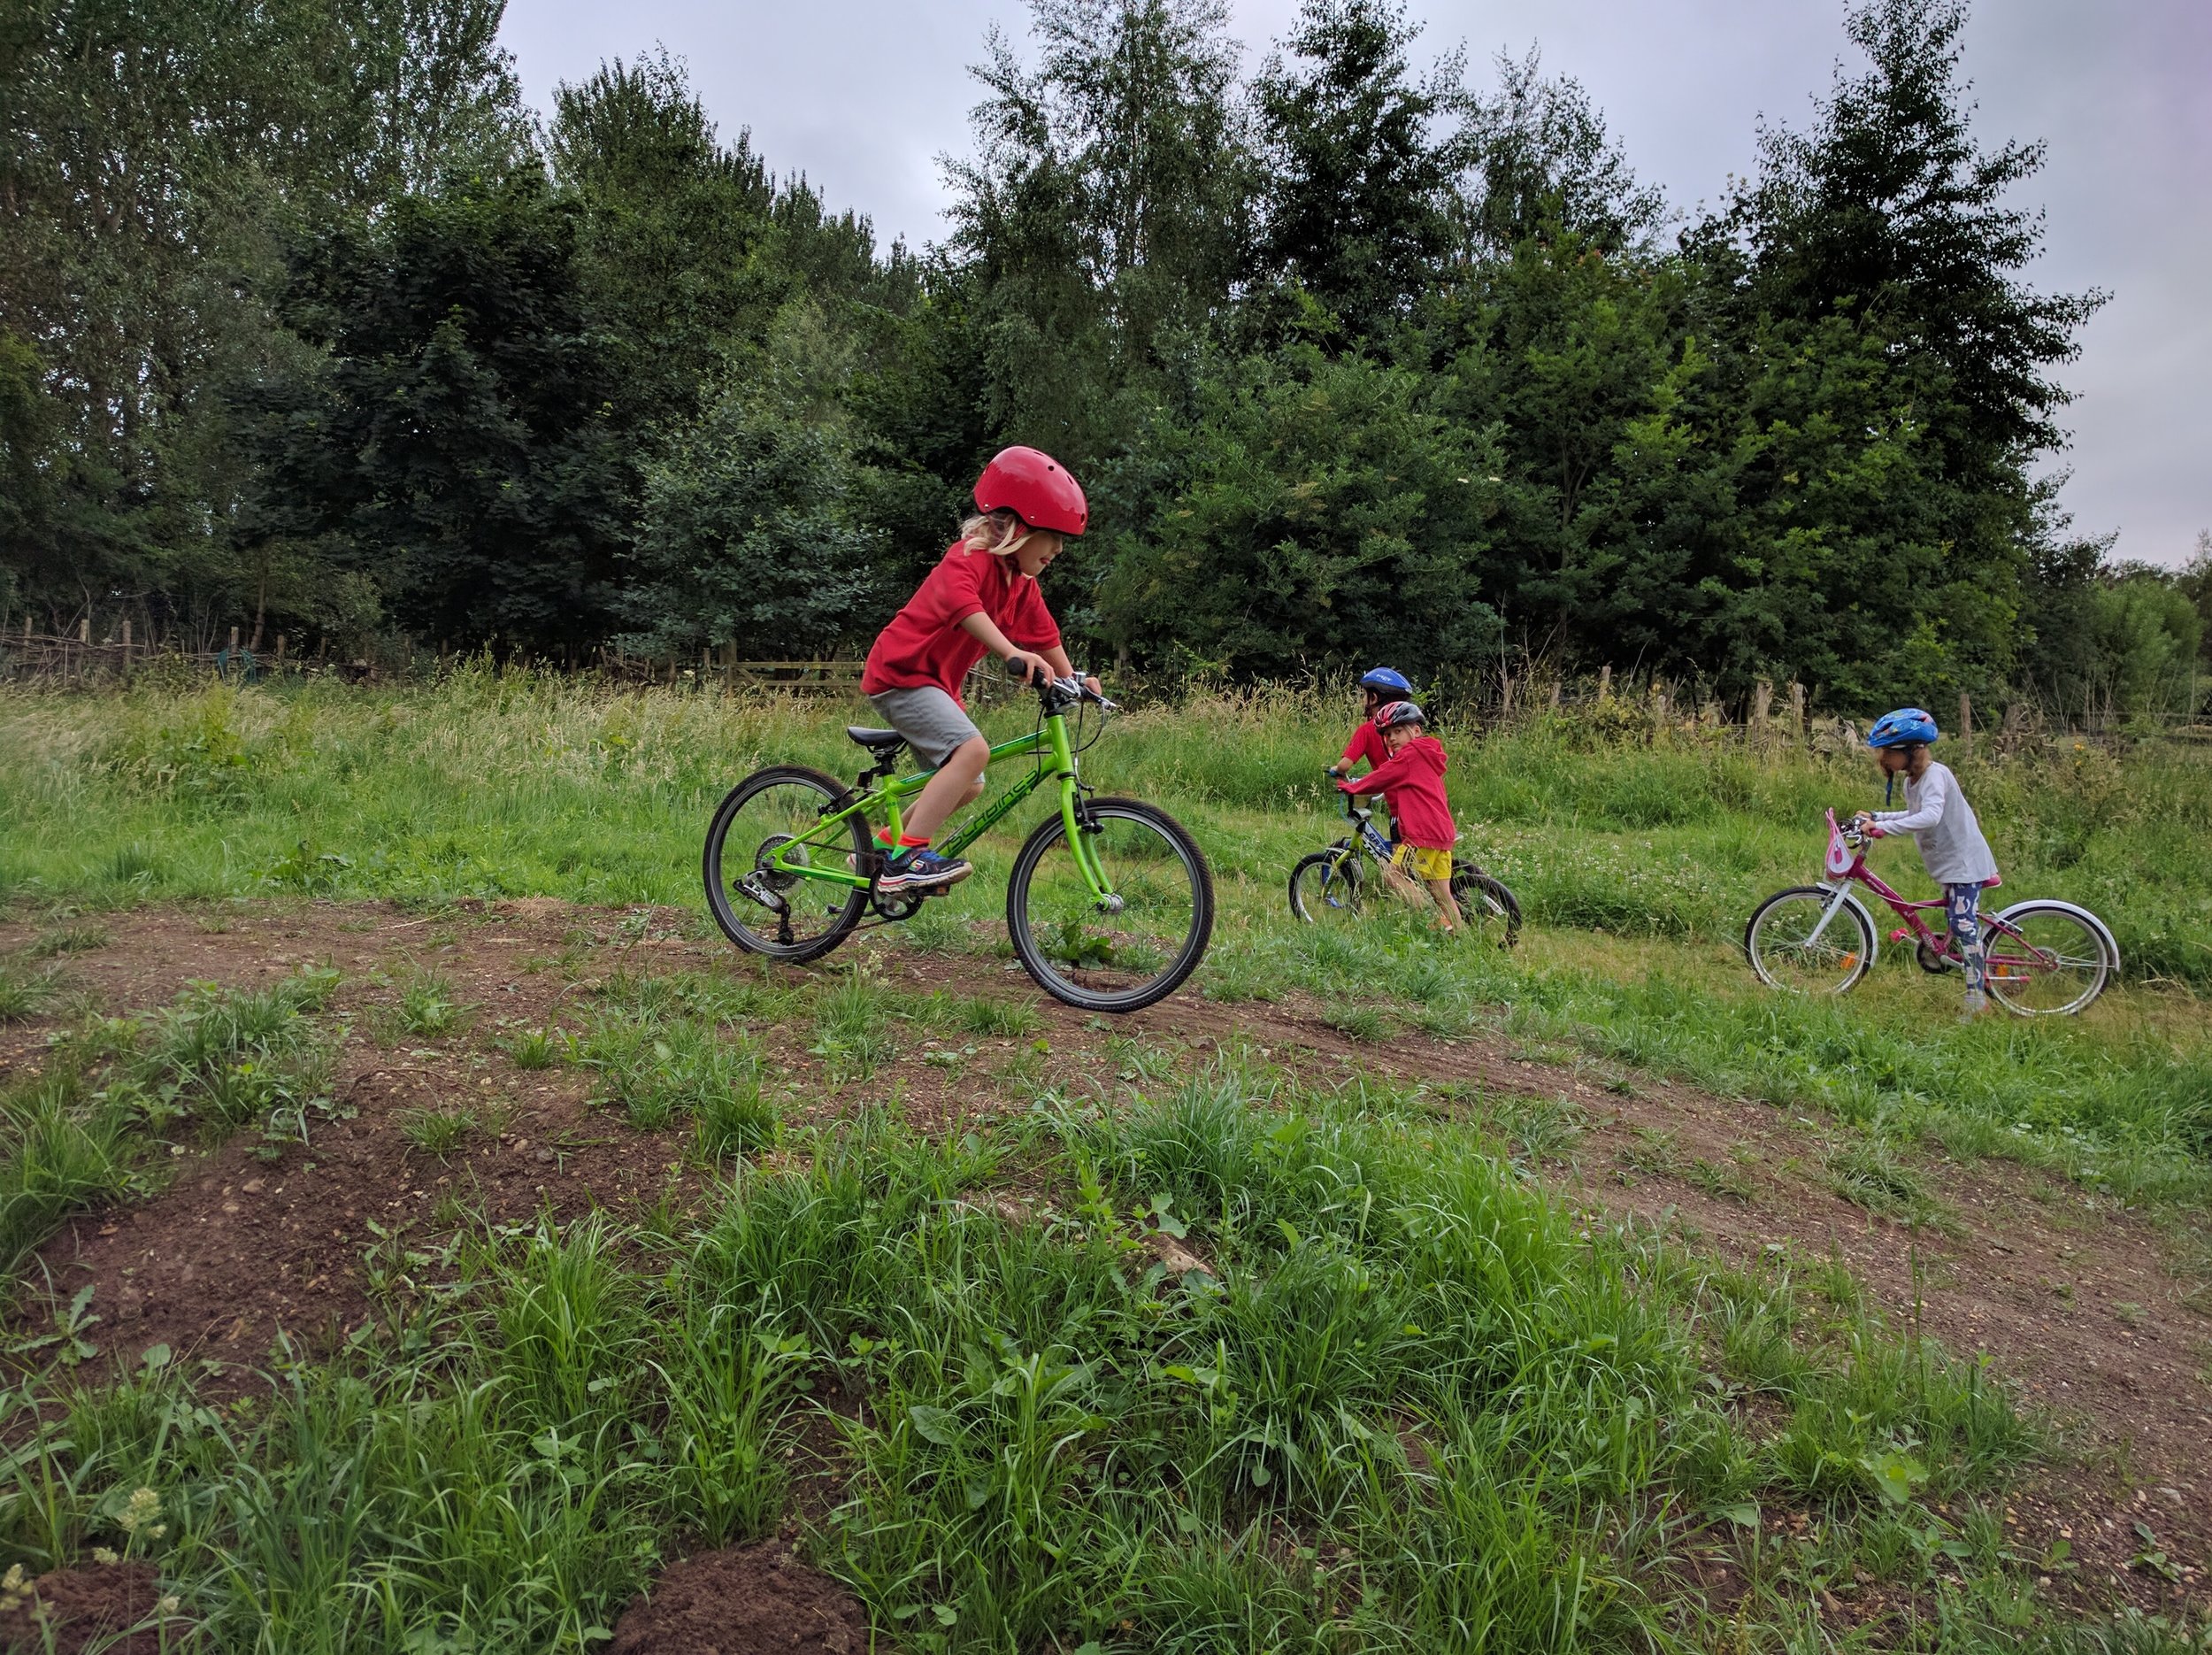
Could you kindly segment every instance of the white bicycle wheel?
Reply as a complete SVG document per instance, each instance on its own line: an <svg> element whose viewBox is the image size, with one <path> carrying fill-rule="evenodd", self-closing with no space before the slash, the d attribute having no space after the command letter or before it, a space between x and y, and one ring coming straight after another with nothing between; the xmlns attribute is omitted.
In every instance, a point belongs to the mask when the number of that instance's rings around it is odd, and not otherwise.
<svg viewBox="0 0 2212 1655"><path fill-rule="evenodd" d="M1877 951L1873 920L1855 897L1847 894L1832 917L1822 921L1835 899L1834 893L1816 887L1799 887L1778 891L1760 905L1747 925L1744 945L1747 958L1758 977L1771 988L1799 994L1843 993L1856 984L1869 969Z"/></svg>

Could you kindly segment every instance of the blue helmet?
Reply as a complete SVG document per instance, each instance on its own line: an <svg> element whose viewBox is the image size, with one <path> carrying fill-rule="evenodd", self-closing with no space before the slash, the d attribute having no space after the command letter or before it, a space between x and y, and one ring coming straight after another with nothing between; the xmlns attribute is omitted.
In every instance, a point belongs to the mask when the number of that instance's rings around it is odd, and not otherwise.
<svg viewBox="0 0 2212 1655"><path fill-rule="evenodd" d="M1932 715L1924 710L1910 707L1893 711L1877 720L1867 735L1867 745L1873 749L1933 743L1939 738L1937 726Z"/></svg>
<svg viewBox="0 0 2212 1655"><path fill-rule="evenodd" d="M1394 697L1409 697L1412 690L1411 683L1404 675L1389 667L1378 667L1365 674L1359 681L1363 688L1387 693Z"/></svg>

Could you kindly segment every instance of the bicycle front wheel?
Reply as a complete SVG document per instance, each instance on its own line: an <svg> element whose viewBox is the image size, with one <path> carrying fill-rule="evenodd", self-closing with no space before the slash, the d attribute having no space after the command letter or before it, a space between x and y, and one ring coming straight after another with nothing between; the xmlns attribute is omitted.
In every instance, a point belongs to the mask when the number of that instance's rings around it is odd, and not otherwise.
<svg viewBox="0 0 2212 1655"><path fill-rule="evenodd" d="M1057 812L1038 826L1021 848L1008 881L1008 926L1016 957L1041 988L1063 1002L1093 1012L1131 1012L1164 998L1187 979L1203 956L1213 922L1214 897L1209 866L1194 839L1167 813L1139 800L1102 797L1082 805L1079 820L1086 848L1113 896L1102 905L1087 882Z"/></svg>
<svg viewBox="0 0 2212 1655"><path fill-rule="evenodd" d="M1471 938L1509 951L1517 943L1523 920L1517 898L1502 882L1474 867L1455 868L1450 887Z"/></svg>
<svg viewBox="0 0 2212 1655"><path fill-rule="evenodd" d="M1340 845L1303 857L1293 868L1289 880L1289 901L1294 917L1307 923L1327 924L1359 918L1369 873L1356 847Z"/></svg>
<svg viewBox="0 0 2212 1655"><path fill-rule="evenodd" d="M2014 1013L2026 1016L2070 1014L2082 1011L2101 994L2113 972L2105 939L2087 915L2060 903L2031 902L2014 905L1983 924L1988 992Z"/></svg>
<svg viewBox="0 0 2212 1655"><path fill-rule="evenodd" d="M1834 899L1832 892L1814 887L1787 889L1770 897L1755 912L1747 928L1744 948L1755 974L1770 987L1801 994L1842 993L1856 984L1869 968L1877 945L1871 918L1856 900L1847 896L1824 928L1821 920Z"/></svg>
<svg viewBox="0 0 2212 1655"><path fill-rule="evenodd" d="M828 830L820 820L848 794L843 783L822 773L794 766L760 770L727 795L710 827L703 858L703 874L710 910L725 935L742 950L788 961L809 961L833 951L862 919L868 898L864 888L807 878L801 870L861 858L870 847L858 813Z"/></svg>

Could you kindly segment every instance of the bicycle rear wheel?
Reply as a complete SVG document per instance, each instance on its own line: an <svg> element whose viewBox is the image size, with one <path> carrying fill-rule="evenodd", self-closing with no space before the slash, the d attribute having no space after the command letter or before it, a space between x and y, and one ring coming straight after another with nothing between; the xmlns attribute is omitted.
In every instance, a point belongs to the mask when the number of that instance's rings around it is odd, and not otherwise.
<svg viewBox="0 0 2212 1655"><path fill-rule="evenodd" d="M1358 850L1346 843L1303 857L1293 868L1288 883L1290 906L1294 917L1308 923L1333 923L1356 920L1362 912L1366 889L1371 877Z"/></svg>
<svg viewBox="0 0 2212 1655"><path fill-rule="evenodd" d="M1135 1011L1164 998L1187 979L1203 956L1214 920L1214 896L1209 866L1194 839L1166 812L1138 800L1109 797L1087 802L1079 817L1087 851L1102 872L1118 905L1102 911L1078 864L1057 812L1039 825L1021 847L1008 881L1008 926L1015 954L1039 985L1056 997L1085 1010L1117 1013Z"/></svg>
<svg viewBox="0 0 2212 1655"><path fill-rule="evenodd" d="M1501 881L1471 866L1455 868L1451 880L1451 891L1459 907L1471 939L1509 950L1517 944L1523 918L1515 895Z"/></svg>
<svg viewBox="0 0 2212 1655"><path fill-rule="evenodd" d="M862 919L868 900L865 889L810 879L791 869L865 855L870 849L860 815L855 814L832 832L821 831L821 817L847 795L845 784L822 773L793 766L760 770L727 795L710 826L703 857L703 874L709 906L723 934L742 950L788 961L811 960L833 951ZM805 843L772 862L774 852L802 839Z"/></svg>
<svg viewBox="0 0 2212 1655"><path fill-rule="evenodd" d="M1842 993L1856 984L1870 968L1877 942L1871 918L1855 898L1847 896L1824 928L1820 922L1833 899L1833 893L1816 887L1798 887L1778 892L1761 904L1747 924L1744 947L1755 973L1771 988L1803 994Z"/></svg>
<svg viewBox="0 0 2212 1655"><path fill-rule="evenodd" d="M1987 991L2008 1010L2024 1016L2074 1014L2086 1008L2102 991L2114 971L2106 940L2088 916L2062 903L2032 902L2016 904L1984 923Z"/></svg>

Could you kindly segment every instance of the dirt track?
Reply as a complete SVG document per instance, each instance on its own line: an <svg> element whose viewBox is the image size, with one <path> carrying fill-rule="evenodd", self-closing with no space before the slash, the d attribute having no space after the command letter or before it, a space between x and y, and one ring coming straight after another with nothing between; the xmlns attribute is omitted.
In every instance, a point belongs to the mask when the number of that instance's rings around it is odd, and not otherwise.
<svg viewBox="0 0 2212 1655"><path fill-rule="evenodd" d="M2185 1305L2159 1231L2112 1203L2004 1163L1922 1162L1955 1220L1948 1234L1878 1219L1832 1192L1824 1166L1839 1135L1809 1118L1594 1063L1547 1063L1495 1035L1441 1042L1410 1033L1380 1046L1354 1044L1302 1003L1217 1005L1188 994L1110 1026L1043 998L1010 962L914 952L872 937L851 947L918 989L1018 997L1038 1006L1055 1073L1118 1092L1110 1038L1139 1035L1191 1060L1240 1043L1321 1082L1359 1070L1436 1087L1440 1107L1475 1111L1518 1098L1552 1101L1556 1125L1538 1175L1581 1210L1669 1226L1720 1256L1755 1263L1781 1250L1844 1261L1881 1307L1902 1322L1918 1307L1924 1328L1955 1353L1982 1352L2070 1429L2070 1455L2013 1504L2019 1551L2036 1556L2063 1534L2090 1583L2150 1602L2163 1589L2127 1565L2144 1520L2189 1573L2179 1591L2200 1601L2212 1554L2212 1319ZM238 1371L262 1362L280 1328L315 1346L365 1316L364 1273L384 1233L432 1225L467 1206L502 1220L603 1205L618 1213L697 1189L679 1135L643 1133L588 1106L588 1082L572 1070L520 1070L490 1043L499 1020L559 1023L597 976L702 967L731 958L725 945L683 937L686 915L577 909L546 899L427 920L379 904L270 904L212 912L157 911L117 917L108 945L71 958L66 977L111 1013L163 1006L194 979L248 986L318 962L344 973L335 1008L355 1013L336 1081L356 1113L269 1164L248 1131L214 1152L180 1157L173 1183L143 1203L69 1223L40 1254L58 1298L93 1283L102 1343L122 1360L157 1343ZM803 1033L760 1030L779 1066L797 1081L803 1110L831 1117L896 1094L910 1122L930 1131L1004 1105L987 1058L1019 1062L1027 1041L976 1040L983 1057L952 1072L907 1051L864 1081L834 1086ZM472 1028L380 1049L366 1027L385 990L372 979L413 966L436 969L478 1008ZM440 1160L409 1145L395 1119L406 1107L477 1104L504 1128ZM49 1023L0 1028L0 1078L39 1061ZM0 952L25 945L35 928L0 926Z"/></svg>

